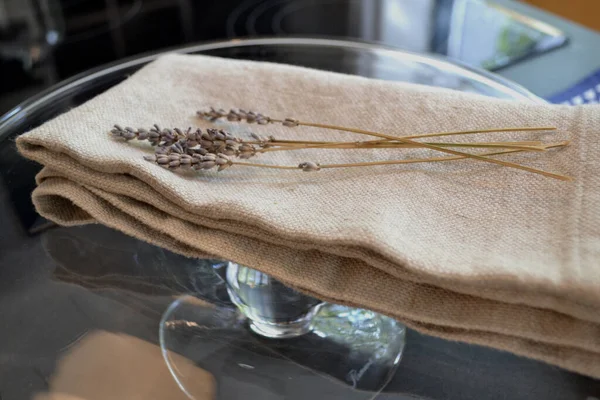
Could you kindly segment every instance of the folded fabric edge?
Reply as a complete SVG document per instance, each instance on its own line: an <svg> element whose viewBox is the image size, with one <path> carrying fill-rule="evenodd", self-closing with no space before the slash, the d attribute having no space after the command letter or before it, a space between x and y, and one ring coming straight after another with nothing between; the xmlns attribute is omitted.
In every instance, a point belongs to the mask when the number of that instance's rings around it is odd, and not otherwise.
<svg viewBox="0 0 600 400"><path fill-rule="evenodd" d="M144 224L140 225L140 220L124 214L116 209L114 205L106 204L102 208L100 216L96 216L102 223L115 228L133 236L138 237L157 245L168 248L173 251L183 254L189 257L199 257L197 248L186 245L163 232L157 233L154 228L149 227ZM63 193L67 193L71 190L77 190L79 194L83 191L87 192L87 189L81 187L78 189L74 186L64 182L64 179L60 188L55 188L53 193L59 190ZM122 221L116 224L110 224L110 219L116 217L116 212L119 212L120 218L133 219L128 223L123 225ZM97 203L100 199L89 192L87 203ZM367 308L377 309L378 302L368 302ZM281 279L277 272L269 269L263 272L274 274L277 278ZM331 294L321 292L322 294L316 297L324 298L331 297ZM393 317L398 318L406 318L406 315L394 314ZM337 302L347 302L348 298L342 299L336 298ZM446 328L461 328L454 323ZM243 259L232 259L242 263L248 261ZM433 323L437 319L433 319L428 323ZM48 189L42 186L42 191ZM563 342L562 347L570 347L566 346ZM501 334L506 336L506 331ZM542 341L547 338L541 337ZM140 229L142 225L145 229ZM155 239L159 237L163 240ZM150 230L152 233L145 232ZM132 228L137 226L137 229ZM258 266L257 269L262 269Z"/></svg>
<svg viewBox="0 0 600 400"><path fill-rule="evenodd" d="M369 306L368 308L397 319L409 327L426 334L450 340L475 344L498 349L559 366L568 370L598 378L600 377L600 354L566 346L557 346L503 334L498 334L476 330L434 325L399 317L383 310L379 310L375 307ZM196 249L186 246L182 246L181 242L171 240L149 228L142 231L123 229L123 224L117 224L111 223L110 218L102 218L101 223L130 235L137 237L147 242L170 250L188 257L199 257ZM364 305L354 303L343 299L339 299L313 292L309 289L290 284L284 280L283 282L306 294L328 301L351 306L364 308ZM97 198L90 193L88 201L97 202ZM216 256L205 255L212 258Z"/></svg>
<svg viewBox="0 0 600 400"><path fill-rule="evenodd" d="M600 322L596 306L578 298L573 298L573 294L550 290L545 284L534 285L511 281L507 282L503 276L496 279L492 276L488 276L485 281L476 278L442 277L407 268L404 262L386 257L375 249L353 243L349 245L338 241L322 240L318 243L308 242L302 237L292 236L276 227L266 225L260 220L249 219L247 225L252 226L252 236L277 237L278 241L293 243L295 247L301 246L314 248L337 255L356 258L392 276L402 279L407 279L440 287L451 291L510 303L527 305L555 311L586 320ZM145 171L132 170L129 165L111 165L111 171L99 171L81 164L66 153L57 153L25 138L16 141L19 149L25 157L35 160L43 165L52 164L54 170L64 177L69 177L84 184L95 185L90 180L109 179L111 190L118 194L130 196L132 188L141 184L153 193L148 200L155 207L158 195L164 202L176 195L167 189L165 194L160 186L146 184L154 178ZM221 215L215 218L223 227L229 219L239 228L240 224L234 216L225 217ZM134 177L121 188L118 179L127 175ZM146 190L136 190L137 196L145 196ZM185 209L195 216L198 212ZM406 271L399 270L396 266L402 266ZM345 254L340 254L339 249L343 249ZM108 177L103 176L107 173L112 174ZM595 288L589 288L596 294ZM583 295L581 290L576 295ZM122 173L116 171L127 171Z"/></svg>

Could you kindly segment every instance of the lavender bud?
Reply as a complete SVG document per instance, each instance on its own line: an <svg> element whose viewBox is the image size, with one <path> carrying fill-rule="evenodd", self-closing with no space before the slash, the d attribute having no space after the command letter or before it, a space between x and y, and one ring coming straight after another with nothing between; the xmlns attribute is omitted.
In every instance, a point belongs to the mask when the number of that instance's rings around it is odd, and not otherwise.
<svg viewBox="0 0 600 400"><path fill-rule="evenodd" d="M183 147L181 143L182 142L177 142L171 146L171 150L176 153L182 154L184 151Z"/></svg>
<svg viewBox="0 0 600 400"><path fill-rule="evenodd" d="M214 146L213 151L217 153L222 152L223 149L224 151L225 145L223 142L216 141L215 143L214 141Z"/></svg>
<svg viewBox="0 0 600 400"><path fill-rule="evenodd" d="M128 131L123 132L122 137L126 140L131 140L136 137L136 136L135 132L126 130Z"/></svg>
<svg viewBox="0 0 600 400"><path fill-rule="evenodd" d="M208 153L207 149L203 148L199 148L197 149L193 149L192 152L192 156L203 156L207 154Z"/></svg>
<svg viewBox="0 0 600 400"><path fill-rule="evenodd" d="M141 128L139 129L138 130L138 134L137 139L140 140L146 140L148 137L148 131L145 129Z"/></svg>
<svg viewBox="0 0 600 400"><path fill-rule="evenodd" d="M217 132L216 131L214 137L215 135L216 140L224 141L226 138L224 133L220 131Z"/></svg>
<svg viewBox="0 0 600 400"><path fill-rule="evenodd" d="M249 123L254 123L256 121L256 117L257 117L255 113L251 111L247 113L246 120Z"/></svg>
<svg viewBox="0 0 600 400"><path fill-rule="evenodd" d="M319 171L321 169L319 165L319 164L312 162L306 162L299 164L299 166L297 166L305 172Z"/></svg>
<svg viewBox="0 0 600 400"><path fill-rule="evenodd" d="M282 123L284 126L289 127L295 127L299 125L299 122L296 120L290 118L286 118Z"/></svg>
<svg viewBox="0 0 600 400"><path fill-rule="evenodd" d="M240 120L240 114L234 109L230 109L228 113L227 118L231 120ZM231 118L233 119L230 119Z"/></svg>
<svg viewBox="0 0 600 400"><path fill-rule="evenodd" d="M175 135L172 133L174 132L167 128L163 130L161 134L162 138L165 140L171 141L175 139Z"/></svg>
<svg viewBox="0 0 600 400"><path fill-rule="evenodd" d="M198 164L199 169L202 169L207 170L212 168L216 165L215 161L205 161L203 162Z"/></svg>

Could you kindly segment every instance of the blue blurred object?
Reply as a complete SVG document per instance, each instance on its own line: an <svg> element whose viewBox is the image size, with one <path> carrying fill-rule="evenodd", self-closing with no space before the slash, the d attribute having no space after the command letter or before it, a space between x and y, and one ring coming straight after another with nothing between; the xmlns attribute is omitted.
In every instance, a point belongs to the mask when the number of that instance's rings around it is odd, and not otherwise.
<svg viewBox="0 0 600 400"><path fill-rule="evenodd" d="M571 105L590 104L598 104L600 97L600 70L597 71L580 81L572 87L565 90L564 91L554 95L547 99L551 103Z"/></svg>

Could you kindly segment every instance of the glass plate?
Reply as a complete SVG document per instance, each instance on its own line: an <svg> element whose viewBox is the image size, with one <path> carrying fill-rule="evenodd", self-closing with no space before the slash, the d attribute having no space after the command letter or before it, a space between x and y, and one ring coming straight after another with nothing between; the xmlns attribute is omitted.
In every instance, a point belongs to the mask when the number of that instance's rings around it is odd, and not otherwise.
<svg viewBox="0 0 600 400"><path fill-rule="evenodd" d="M192 266L194 272L178 283L182 287L192 288L190 296L181 297L163 310L162 324L171 323L174 334L161 330L162 350L169 368L184 393L193 398L201 398L193 393L194 382L186 383L173 362L175 353L183 354L216 376L218 399L252 393L248 398L291 399L313 397L327 392L329 398L359 399L374 398L395 370L404 344L404 328L388 318L367 311L325 305L316 313L321 319L315 322L312 337L304 336L292 343L259 339L244 326L233 303L225 297L212 298L205 293L224 293L222 282L209 274L198 280L198 266ZM179 53L200 54L238 59L267 61L290 64L368 77L443 87L500 98L536 101L543 101L525 89L494 75L435 57L415 54L371 44L329 39L278 38L241 40L205 44L172 50ZM26 228L32 231L40 228L30 200L35 174L39 167L19 157L14 150L11 139L88 100L117 84L163 52L124 61L81 74L21 104L0 118L0 170L13 204L17 209ZM52 252L74 254L63 261L62 265L83 277L91 271L94 260L107 257L107 249L101 244L106 237L81 237L88 231L75 228L61 228L63 233L70 231L87 245L68 250L69 242L58 242ZM125 266L110 265L111 274L130 277L145 274L144 270L128 271ZM387 364L378 369L369 369L371 361L365 359L364 354L380 354ZM119 259L137 259L138 246L119 249ZM181 265L173 265L163 276L165 283ZM260 358L263 366L270 366L269 373L254 364ZM211 306L197 306L196 298L210 302ZM379 346L383 343L393 344L393 348ZM147 270L156 262L150 258ZM319 338L329 340L327 347ZM358 334L359 340L347 340ZM246 392L234 391L233 386ZM76 260L88 259L89 263Z"/></svg>
<svg viewBox="0 0 600 400"><path fill-rule="evenodd" d="M171 52L190 54L202 54L236 59L257 60L290 64L381 79L416 83L476 93L499 98L526 99L543 102L540 98L519 85L491 73L432 55L421 55L375 44L331 39L307 38L265 38L227 41L203 44L175 49ZM0 139L23 126L19 122L30 126L48 119L48 115L65 111L67 102L72 106L83 102L121 81L144 65L165 53L162 52L123 61L80 74L51 88L19 105L0 118Z"/></svg>

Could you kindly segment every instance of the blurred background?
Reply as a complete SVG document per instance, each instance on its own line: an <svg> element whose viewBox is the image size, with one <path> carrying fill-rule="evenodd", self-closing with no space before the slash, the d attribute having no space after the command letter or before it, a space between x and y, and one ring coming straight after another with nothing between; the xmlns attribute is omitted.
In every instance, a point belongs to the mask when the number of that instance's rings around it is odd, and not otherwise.
<svg viewBox="0 0 600 400"><path fill-rule="evenodd" d="M229 40L233 38L291 35L298 36L333 36L379 42L415 52L436 53L488 70L497 71L525 62L529 59L569 45L581 33L580 22L592 29L600 28L597 17L600 6L599 0L526 0L534 6L511 0L484 1L479 0L171 0L0 0L0 114L5 113L20 102L59 81L91 68L146 52L153 52L201 41ZM550 15L539 11L538 7L565 17L573 27L540 16Z"/></svg>

